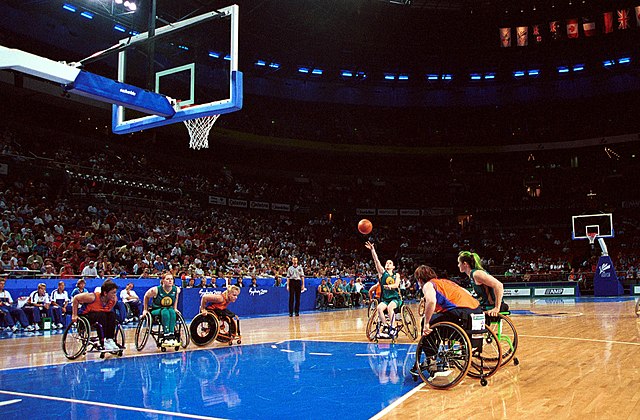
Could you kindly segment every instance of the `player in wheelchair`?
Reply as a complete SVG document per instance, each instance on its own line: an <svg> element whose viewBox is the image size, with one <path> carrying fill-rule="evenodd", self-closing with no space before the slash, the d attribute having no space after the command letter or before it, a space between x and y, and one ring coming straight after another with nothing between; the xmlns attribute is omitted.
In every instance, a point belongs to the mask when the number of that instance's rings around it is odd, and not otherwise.
<svg viewBox="0 0 640 420"><path fill-rule="evenodd" d="M421 265L416 270L414 275L422 289L424 300L424 316L422 320L422 336L417 347L415 365L411 372L415 380L419 375L425 383L437 388L448 388L456 385L467 375L479 378L483 386L487 384L486 378L494 374L501 365L502 354L500 345L494 332L485 326L485 316L479 303L468 291L449 280L437 278L435 271L429 266Z"/></svg>
<svg viewBox="0 0 640 420"><path fill-rule="evenodd" d="M170 273L165 273L162 278L161 285L152 287L145 293L143 303L143 313L135 333L136 347L139 351L145 346L149 335L153 336L157 346L164 350L173 346L177 351L181 345L185 349L190 340L186 323L177 308L180 289L174 283L174 276ZM150 300L153 304L149 310Z"/></svg>
<svg viewBox="0 0 640 420"><path fill-rule="evenodd" d="M99 352L101 357L104 357L104 353L109 352L113 354L122 355L124 347L124 332L116 319L116 315L113 309L117 300L117 291L118 287L112 280L105 280L99 292L88 292L79 294L74 297L72 303L72 321L65 329L62 340L62 347L66 357L70 359L74 359L88 352ZM79 316L79 305L84 305L84 312ZM96 331L96 335L91 335L92 331Z"/></svg>
<svg viewBox="0 0 640 420"><path fill-rule="evenodd" d="M408 307L403 307L403 302L399 292L400 284L400 277L398 273L394 272L395 267L392 260L386 260L384 268L378 257L373 243L367 241L364 246L371 251L373 261L377 271L381 293L380 301L377 306L377 322L375 316L371 316L367 324L367 336L371 341L383 338L388 338L394 341L396 340L400 329L404 326L408 335L414 339L417 335L417 329L414 317ZM400 319L402 323L396 323L396 312L399 311L401 315ZM374 334L373 322L376 322Z"/></svg>
<svg viewBox="0 0 640 420"><path fill-rule="evenodd" d="M502 347L503 355L502 366L513 360L516 365L520 364L518 358L514 357L517 349L518 339L518 335L515 326L510 318L509 306L503 300L503 284L490 274L482 267L481 260L478 254L467 251L460 251L458 258L458 266L460 273L465 273L468 277L474 293L479 301L481 306L487 317L487 323L492 330L496 333Z"/></svg>
<svg viewBox="0 0 640 420"><path fill-rule="evenodd" d="M201 299L200 308L200 313L192 320L190 328L192 338L195 344L199 346L203 346L208 344L214 340L232 345L235 340L239 344L241 343L240 324L238 317L231 311L227 308L229 304L236 301L241 291L237 285L232 285L221 294L204 294Z"/></svg>

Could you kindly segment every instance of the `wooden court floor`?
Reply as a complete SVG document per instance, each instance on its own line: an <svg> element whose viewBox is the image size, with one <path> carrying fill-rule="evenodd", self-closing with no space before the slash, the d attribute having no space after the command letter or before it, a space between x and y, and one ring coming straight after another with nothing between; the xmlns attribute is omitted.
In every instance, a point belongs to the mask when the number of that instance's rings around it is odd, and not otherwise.
<svg viewBox="0 0 640 420"><path fill-rule="evenodd" d="M601 419L640 419L640 318L635 317L633 299L572 300L508 300L514 314L512 318L519 331L518 367L510 363L490 378L488 387L482 387L476 379L466 378L453 389L443 391L416 384L416 388L380 412L375 418L396 419L465 419L469 418L552 419L596 418ZM242 320L243 345L298 339L330 341L366 341L364 331L367 314L364 309L303 313L299 318L283 316L247 319ZM61 334L0 340L0 369L67 363L61 351ZM127 329L128 347L124 357L134 357L139 354L132 348L134 329ZM148 345L143 352L157 352L152 346ZM399 343L409 343L405 336ZM187 351L199 348L192 344ZM413 312L417 313L417 305L412 305ZM94 353L87 358L97 358Z"/></svg>

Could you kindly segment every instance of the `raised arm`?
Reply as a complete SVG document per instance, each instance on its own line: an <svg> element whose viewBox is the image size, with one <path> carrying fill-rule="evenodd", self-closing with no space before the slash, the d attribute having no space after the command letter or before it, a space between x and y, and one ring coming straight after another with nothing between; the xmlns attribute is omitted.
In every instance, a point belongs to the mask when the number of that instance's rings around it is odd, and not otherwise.
<svg viewBox="0 0 640 420"><path fill-rule="evenodd" d="M365 247L371 251L373 261L377 271L379 278L384 273L384 269L380 262L375 249L374 244L368 241L365 243Z"/></svg>

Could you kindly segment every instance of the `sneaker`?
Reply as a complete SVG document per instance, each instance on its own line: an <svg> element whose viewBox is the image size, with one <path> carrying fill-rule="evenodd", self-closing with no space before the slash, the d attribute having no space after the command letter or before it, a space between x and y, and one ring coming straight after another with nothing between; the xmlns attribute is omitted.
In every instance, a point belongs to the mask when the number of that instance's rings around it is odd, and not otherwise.
<svg viewBox="0 0 640 420"><path fill-rule="evenodd" d="M40 328L38 324L34 324L35 331L41 330L40 329Z"/></svg>
<svg viewBox="0 0 640 420"><path fill-rule="evenodd" d="M116 344L113 339L105 339L104 342L104 350L109 351L115 351L120 350L118 346Z"/></svg>
<svg viewBox="0 0 640 420"><path fill-rule="evenodd" d="M62 323L58 323L57 325L57 329L63 329L63 325Z"/></svg>
<svg viewBox="0 0 640 420"><path fill-rule="evenodd" d="M12 327L11 328L12 332L17 332L20 328L19 324L16 324Z"/></svg>
<svg viewBox="0 0 640 420"><path fill-rule="evenodd" d="M389 334L386 332L382 331L378 333L378 338L390 338Z"/></svg>
<svg viewBox="0 0 640 420"><path fill-rule="evenodd" d="M33 325L28 325L25 329L26 332L30 332L35 331L35 326Z"/></svg>

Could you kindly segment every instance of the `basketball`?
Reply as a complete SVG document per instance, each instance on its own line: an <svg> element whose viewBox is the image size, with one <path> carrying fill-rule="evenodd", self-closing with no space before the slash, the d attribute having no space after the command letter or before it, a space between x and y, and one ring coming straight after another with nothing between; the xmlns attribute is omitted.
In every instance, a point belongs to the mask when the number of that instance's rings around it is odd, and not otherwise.
<svg viewBox="0 0 640 420"><path fill-rule="evenodd" d="M372 230L372 223L367 219L362 219L358 224L358 231L362 234L369 234Z"/></svg>

